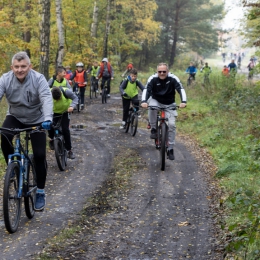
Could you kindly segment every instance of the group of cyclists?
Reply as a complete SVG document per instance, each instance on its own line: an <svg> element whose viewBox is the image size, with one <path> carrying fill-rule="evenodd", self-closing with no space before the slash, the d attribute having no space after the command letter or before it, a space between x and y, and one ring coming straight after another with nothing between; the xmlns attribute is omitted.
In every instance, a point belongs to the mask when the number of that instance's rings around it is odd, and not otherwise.
<svg viewBox="0 0 260 260"><path fill-rule="evenodd" d="M65 147L68 152L68 156L71 160L75 158L72 149L69 126L70 120L70 114L76 106L77 102L77 97L73 91L73 89L76 83L81 90L83 96L87 83L86 73L83 63L80 62L76 64L76 70L73 74L69 67L58 67L54 76L47 81L44 75L32 69L30 59L26 52L18 52L12 57L11 66L11 70L0 77L0 101L5 94L8 105L8 109L6 117L3 123L3 127L8 128L25 128L35 126L40 126L44 129L31 134L31 141L34 158L37 182L36 198L34 207L36 211L43 211L46 201L45 188L47 172L46 149L46 129L50 139L49 144L51 149L53 149L53 134L52 124L56 122L58 116L62 116L62 125L65 142ZM123 120L124 122L131 102L138 106L137 102L138 93L137 86L143 91L141 106L145 108L150 104L152 105L163 106L170 105L175 106L175 92L177 91L181 99L181 108L186 106L186 93L178 77L169 72L169 66L165 63L160 63L157 67L157 72L149 78L145 87L137 79L137 70L131 66L127 70L128 77L120 83L120 93L122 94L123 112ZM113 78L113 69L107 58L103 58L100 66L95 62L88 72L91 73L91 80L102 79L101 89L107 81L108 95L110 94L110 82ZM175 141L175 119L177 115L177 111L167 110L169 121L169 149L168 151L169 159L174 160L174 155L173 148ZM1 134L1 146L6 163L8 164L8 155L13 154L14 150L12 143L13 135L9 134ZM149 116L149 121L151 125L151 138L153 139L156 133L156 111L150 111ZM75 83L73 87L72 79Z"/></svg>

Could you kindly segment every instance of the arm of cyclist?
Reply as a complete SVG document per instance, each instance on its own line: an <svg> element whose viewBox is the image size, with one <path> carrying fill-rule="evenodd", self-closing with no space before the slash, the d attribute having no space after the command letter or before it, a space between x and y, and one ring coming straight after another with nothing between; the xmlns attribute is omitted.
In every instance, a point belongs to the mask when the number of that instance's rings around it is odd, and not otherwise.
<svg viewBox="0 0 260 260"><path fill-rule="evenodd" d="M76 107L78 103L78 98L76 94L71 90L70 89L66 89L65 92L66 95L68 99L71 99L71 102L70 106L67 111L70 113L73 112L73 109L76 108Z"/></svg>
<svg viewBox="0 0 260 260"><path fill-rule="evenodd" d="M148 105L147 101L150 97L152 94L152 86L151 82L156 75L155 73L154 75L153 75L149 77L146 85L142 93L142 96L141 107L146 108L148 107Z"/></svg>
<svg viewBox="0 0 260 260"><path fill-rule="evenodd" d="M121 83L119 87L119 89L121 96L128 97L128 96L125 92L125 90L127 86L127 81L125 78Z"/></svg>

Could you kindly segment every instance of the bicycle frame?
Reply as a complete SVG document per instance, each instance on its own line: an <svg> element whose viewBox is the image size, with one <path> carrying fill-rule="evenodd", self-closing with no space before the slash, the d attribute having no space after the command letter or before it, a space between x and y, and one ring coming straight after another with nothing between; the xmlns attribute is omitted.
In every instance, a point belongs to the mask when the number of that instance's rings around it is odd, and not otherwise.
<svg viewBox="0 0 260 260"><path fill-rule="evenodd" d="M30 138L29 135L31 134L28 132L26 132L25 143L25 148L24 150L21 143L20 134L21 133L16 134L15 136L15 140L14 153L9 155L8 156L8 164L12 162L14 162L19 163L20 167L19 180L19 185L17 197L19 200L22 196L23 190L23 183L27 182L27 177L28 179L27 172L28 164L29 160L32 163L29 157L28 156L29 149L28 148L28 142ZM29 190L25 196L29 196L37 187L33 187L31 190ZM20 156L20 160L18 159Z"/></svg>
<svg viewBox="0 0 260 260"><path fill-rule="evenodd" d="M157 122L156 126L157 134L157 138L155 139L156 149L161 149L160 135L160 131L157 130L161 129L163 123L164 124L166 125L166 137L167 143L165 144L168 144L168 124L166 123L168 120L168 118L166 118L166 111L164 110L158 110L157 115ZM166 145L166 149L168 146L169 145Z"/></svg>

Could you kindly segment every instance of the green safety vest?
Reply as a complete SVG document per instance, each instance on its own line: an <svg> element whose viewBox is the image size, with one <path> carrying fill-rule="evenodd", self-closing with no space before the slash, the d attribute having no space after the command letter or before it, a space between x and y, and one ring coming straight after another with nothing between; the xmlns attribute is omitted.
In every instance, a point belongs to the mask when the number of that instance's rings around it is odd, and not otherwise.
<svg viewBox="0 0 260 260"><path fill-rule="evenodd" d="M61 114L67 111L68 108L70 107L71 103L72 100L65 97L63 93L63 91L61 91L61 99L57 100L54 100L53 98L53 112L56 113ZM64 88L63 86L63 88L65 92L67 88Z"/></svg>
<svg viewBox="0 0 260 260"><path fill-rule="evenodd" d="M136 81L132 83L128 80L127 81L127 85L125 89L124 90L124 91L129 97L130 98L125 97L123 97L127 99L132 98L137 95L138 95L138 91L136 83Z"/></svg>
<svg viewBox="0 0 260 260"><path fill-rule="evenodd" d="M91 76L95 76L95 78L100 67L98 65L96 69L93 65L92 67L91 74Z"/></svg>
<svg viewBox="0 0 260 260"><path fill-rule="evenodd" d="M52 79L54 80L52 86L53 87L57 87L62 86L64 88L68 87L67 86L67 82L65 78L64 78L62 82L60 84L56 79Z"/></svg>

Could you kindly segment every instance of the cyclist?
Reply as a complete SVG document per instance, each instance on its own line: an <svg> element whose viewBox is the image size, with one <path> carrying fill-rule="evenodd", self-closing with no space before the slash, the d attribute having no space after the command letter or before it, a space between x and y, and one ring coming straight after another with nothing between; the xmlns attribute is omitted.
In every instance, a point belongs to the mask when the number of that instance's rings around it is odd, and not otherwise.
<svg viewBox="0 0 260 260"><path fill-rule="evenodd" d="M195 80L195 76L197 72L197 68L195 67L193 62L190 62L190 66L187 68L185 72L189 74L193 79L194 80Z"/></svg>
<svg viewBox="0 0 260 260"><path fill-rule="evenodd" d="M209 76L212 71L211 67L207 65L209 64L207 63L206 61L205 66L203 66L200 70L201 73L204 73L204 84L207 77L208 80L208 82L210 85L209 80Z"/></svg>
<svg viewBox="0 0 260 260"><path fill-rule="evenodd" d="M66 66L65 69L66 69L66 73L65 78L69 81L70 85L72 85L72 81L70 80L70 76L71 77L73 73L72 74L71 67L70 66Z"/></svg>
<svg viewBox="0 0 260 260"><path fill-rule="evenodd" d="M148 80L145 88L142 95L142 100L141 107L148 107L147 101L150 97L149 106L156 106L163 107L171 105L174 107L176 105L175 100L175 92L177 91L180 96L181 101L180 108L186 107L186 93L178 77L171 73L169 73L169 66L165 63L159 63L157 66L157 73L151 76ZM169 127L168 138L169 144L167 154L169 159L174 161L174 150L176 127L175 123L175 119L177 116L177 110L166 109L166 115L168 118L168 123ZM151 132L150 139L156 139L157 135L156 130L157 110L150 110L149 117L149 121L152 127Z"/></svg>
<svg viewBox="0 0 260 260"><path fill-rule="evenodd" d="M60 117L61 116L62 116L61 123L62 131L64 138L65 143L65 147L68 152L68 158L72 159L76 159L72 151L70 131L69 127L70 121L70 114L76 106L78 102L78 98L77 95L68 88L60 86L60 87L55 86L51 90L52 95L53 99L53 110L54 114L53 117L53 121L55 124L59 121ZM54 149L53 139L54 135L54 129L50 129L52 130L49 130L49 136L50 140L49 143L50 149Z"/></svg>
<svg viewBox="0 0 260 260"><path fill-rule="evenodd" d="M237 61L238 63L238 68L240 69L241 68L241 64L242 58L240 54L239 52Z"/></svg>
<svg viewBox="0 0 260 260"><path fill-rule="evenodd" d="M123 113L123 119L120 128L121 129L125 128L126 121L128 116L130 105L130 101L135 106L137 111L138 111L139 107L138 92L138 88L140 88L143 92L144 87L141 82L137 79L137 75L138 73L136 69L132 69L129 76L121 83L119 89L122 97Z"/></svg>
<svg viewBox="0 0 260 260"><path fill-rule="evenodd" d="M72 75L70 78L70 80L74 80L75 83L73 87L73 91L76 92L76 88L78 87L80 92L80 101L81 99L80 109L83 110L84 108L84 98L87 82L87 74L85 70L84 69L84 65L82 62L78 62L76 65L76 70Z"/></svg>
<svg viewBox="0 0 260 260"><path fill-rule="evenodd" d="M222 75L226 77L230 76L229 75L229 70L227 66L225 64L222 70Z"/></svg>
<svg viewBox="0 0 260 260"><path fill-rule="evenodd" d="M235 76L237 72L237 64L236 66L235 61L236 60L232 59L230 64L228 66L229 70L229 74L234 77L235 77Z"/></svg>
<svg viewBox="0 0 260 260"><path fill-rule="evenodd" d="M106 82L107 82L107 97L110 97L110 81L114 79L113 78L114 73L113 68L107 58L103 58L102 62L101 63L100 67L97 73L96 78L98 79L102 78L101 85L101 90L103 90L103 88ZM101 92L100 94L102 94Z"/></svg>
<svg viewBox="0 0 260 260"><path fill-rule="evenodd" d="M247 67L249 72L249 73L248 77L251 78L253 77L253 72L255 65L254 59L252 58L251 58L249 63Z"/></svg>
<svg viewBox="0 0 260 260"><path fill-rule="evenodd" d="M47 131L50 127L53 116L53 105L52 98L48 83L43 75L33 70L28 56L26 52L18 52L13 56L11 68L12 70L2 75L0 79L0 98L1 100L4 94L8 103L8 109L6 117L3 123L3 127L8 128L25 128L38 125L42 125ZM45 191L44 191L47 173L46 150L46 135L45 131L31 133L31 141L34 158L37 181L36 201L34 206L36 211L40 211L44 209L45 205ZM12 145L13 135L5 133L1 135L1 146L6 163L8 163L8 155L14 153L14 149Z"/></svg>
<svg viewBox="0 0 260 260"><path fill-rule="evenodd" d="M96 76L98 71L100 67L99 65L98 67L98 62L94 61L93 66L91 66L91 68L86 72L91 74L91 80L90 78L91 82L91 86L92 84L92 82L96 80ZM97 85L97 90L96 90L98 93L98 87Z"/></svg>
<svg viewBox="0 0 260 260"><path fill-rule="evenodd" d="M65 77L66 77L66 71L64 67L60 66L58 66L56 70L56 72L54 76L53 77L49 79L48 83L50 88L52 88L54 86L60 86L65 87L71 89L71 86L69 82Z"/></svg>
<svg viewBox="0 0 260 260"><path fill-rule="evenodd" d="M124 78L125 77L129 75L130 75L130 71L134 68L132 63L129 63L126 68L126 69L122 75L120 76Z"/></svg>

